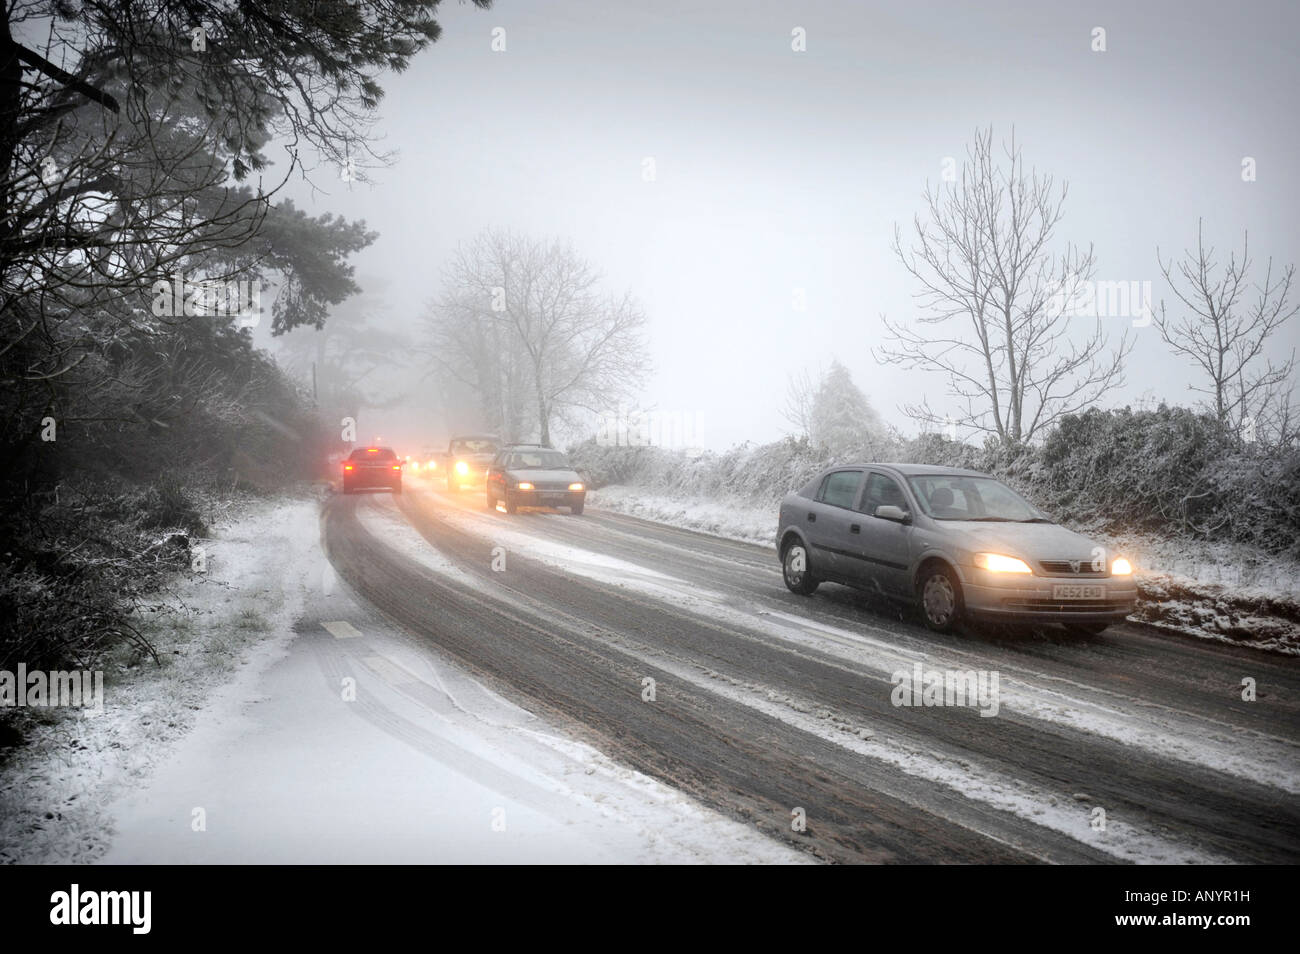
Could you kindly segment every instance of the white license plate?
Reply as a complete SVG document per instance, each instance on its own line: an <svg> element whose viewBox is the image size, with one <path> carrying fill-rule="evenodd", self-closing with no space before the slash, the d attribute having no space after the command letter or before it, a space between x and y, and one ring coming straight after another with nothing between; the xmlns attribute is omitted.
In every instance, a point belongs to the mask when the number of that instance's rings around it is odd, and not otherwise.
<svg viewBox="0 0 1300 954"><path fill-rule="evenodd" d="M1053 598L1066 600L1083 599L1105 599L1105 585L1093 584L1058 584L1053 586Z"/></svg>

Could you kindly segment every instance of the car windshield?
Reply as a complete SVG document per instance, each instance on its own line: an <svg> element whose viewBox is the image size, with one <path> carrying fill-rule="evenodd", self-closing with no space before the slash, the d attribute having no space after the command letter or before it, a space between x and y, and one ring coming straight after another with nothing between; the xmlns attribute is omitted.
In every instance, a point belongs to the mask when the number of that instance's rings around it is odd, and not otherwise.
<svg viewBox="0 0 1300 954"><path fill-rule="evenodd" d="M936 520L970 520L996 522L1050 522L1043 514L1005 485L993 478L957 475L909 476L908 481L926 513Z"/></svg>
<svg viewBox="0 0 1300 954"><path fill-rule="evenodd" d="M477 454L496 453L498 448L496 443L489 439L482 439L474 438L453 441L451 447L453 454Z"/></svg>
<svg viewBox="0 0 1300 954"><path fill-rule="evenodd" d="M510 469L527 469L550 470L569 469L568 461L563 453L551 450L537 450L533 451L517 451L510 454L506 467Z"/></svg>

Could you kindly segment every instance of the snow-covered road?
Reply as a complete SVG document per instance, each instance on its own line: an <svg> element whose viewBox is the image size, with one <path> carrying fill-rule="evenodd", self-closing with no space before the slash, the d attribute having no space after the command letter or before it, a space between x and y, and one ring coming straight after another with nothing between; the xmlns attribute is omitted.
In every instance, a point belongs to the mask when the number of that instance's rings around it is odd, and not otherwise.
<svg viewBox="0 0 1300 954"><path fill-rule="evenodd" d="M486 511L478 495L447 495L427 485L395 501L382 496L335 501L326 517L335 563L367 598L507 691L590 734L603 749L727 812L823 857L839 860L1009 860L1198 862L1294 859L1300 855L1300 718L1295 691L1300 674L1293 660L1159 636L1122 626L1085 642L1047 631L939 637L844 588L826 587L809 601L783 589L775 560L766 549L596 511L581 518L542 510L507 516ZM900 708L891 701L892 674L919 664L927 671L998 673L1000 711L986 719L971 707ZM819 823L816 837L790 832L788 818L799 807ZM660 699L645 705L634 691L646 677L656 679ZM1241 697L1246 676L1258 687L1254 702Z"/></svg>
<svg viewBox="0 0 1300 954"><path fill-rule="evenodd" d="M193 731L169 752L141 787L106 807L115 829L105 863L171 863L784 862L808 860L804 856L611 759L483 686L432 646L394 628L372 607L356 602L331 572L319 545L316 512L299 508L296 519L312 521L310 531L283 535L293 552L268 550L265 566L240 565L233 584L233 611L257 610L246 583L306 595L296 616L276 621L293 631L269 637L251 664L203 710ZM229 567L216 560L209 571L219 578Z"/></svg>
<svg viewBox="0 0 1300 954"><path fill-rule="evenodd" d="M486 511L481 500L413 479L402 497L374 494L280 503L241 519L208 545L208 573L177 590L194 623L160 646L168 662L110 683L105 713L78 726L77 754L17 765L0 793L10 810L0 847L17 860L137 862L776 862L805 861L1294 862L1300 858L1300 673L1296 660L1118 626L1089 641L1046 631L934 635L894 608L827 584L811 599L787 593L769 549L592 509L581 517L535 509L512 516ZM996 674L996 705L899 706L898 672ZM1254 701L1243 698L1242 680L1253 680Z"/></svg>

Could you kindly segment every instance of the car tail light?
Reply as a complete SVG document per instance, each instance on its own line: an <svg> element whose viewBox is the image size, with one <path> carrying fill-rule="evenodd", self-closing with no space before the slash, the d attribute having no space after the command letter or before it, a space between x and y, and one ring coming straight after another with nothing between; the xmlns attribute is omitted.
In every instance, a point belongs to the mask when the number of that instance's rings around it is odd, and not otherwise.
<svg viewBox="0 0 1300 954"><path fill-rule="evenodd" d="M534 485L530 482L520 482L517 489L523 491L530 491L534 489Z"/></svg>
<svg viewBox="0 0 1300 954"><path fill-rule="evenodd" d="M393 465L392 469L395 471L399 471L402 469L400 465Z"/></svg>
<svg viewBox="0 0 1300 954"><path fill-rule="evenodd" d="M344 466L344 470L347 471L352 471L353 469L353 465L349 464L345 464Z"/></svg>

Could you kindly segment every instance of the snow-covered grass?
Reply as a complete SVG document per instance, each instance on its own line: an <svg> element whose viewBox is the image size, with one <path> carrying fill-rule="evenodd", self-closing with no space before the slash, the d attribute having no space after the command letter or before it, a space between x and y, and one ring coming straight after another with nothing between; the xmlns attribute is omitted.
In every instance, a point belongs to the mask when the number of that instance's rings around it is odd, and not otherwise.
<svg viewBox="0 0 1300 954"><path fill-rule="evenodd" d="M1131 619L1173 632L1292 655L1300 655L1300 563L1241 544L1162 538L1151 534L1120 536L1090 533L1101 542L1133 559L1139 584L1139 605ZM590 505L636 517L775 548L776 508L742 498L667 495L633 485L617 484L589 492Z"/></svg>
<svg viewBox="0 0 1300 954"><path fill-rule="evenodd" d="M137 625L157 650L161 666L132 646L123 646L105 660L104 709L99 713L73 709L29 710L36 718L25 726L26 743L11 750L0 783L0 862L74 863L92 860L106 850L111 839L110 801L140 784L166 756L169 745L190 730L197 713L219 688L237 683L241 669L277 657L292 634L291 627L304 602L306 586L283 586L279 575L266 573L268 566L292 566L318 539L317 503L311 499L246 500L224 514L212 538L195 542L204 548L206 572L177 580L169 593L160 595L158 609Z"/></svg>
<svg viewBox="0 0 1300 954"><path fill-rule="evenodd" d="M713 535L775 548L776 510L748 501L665 495L626 485L610 485L588 492L588 501L591 505L648 520L708 533Z"/></svg>

